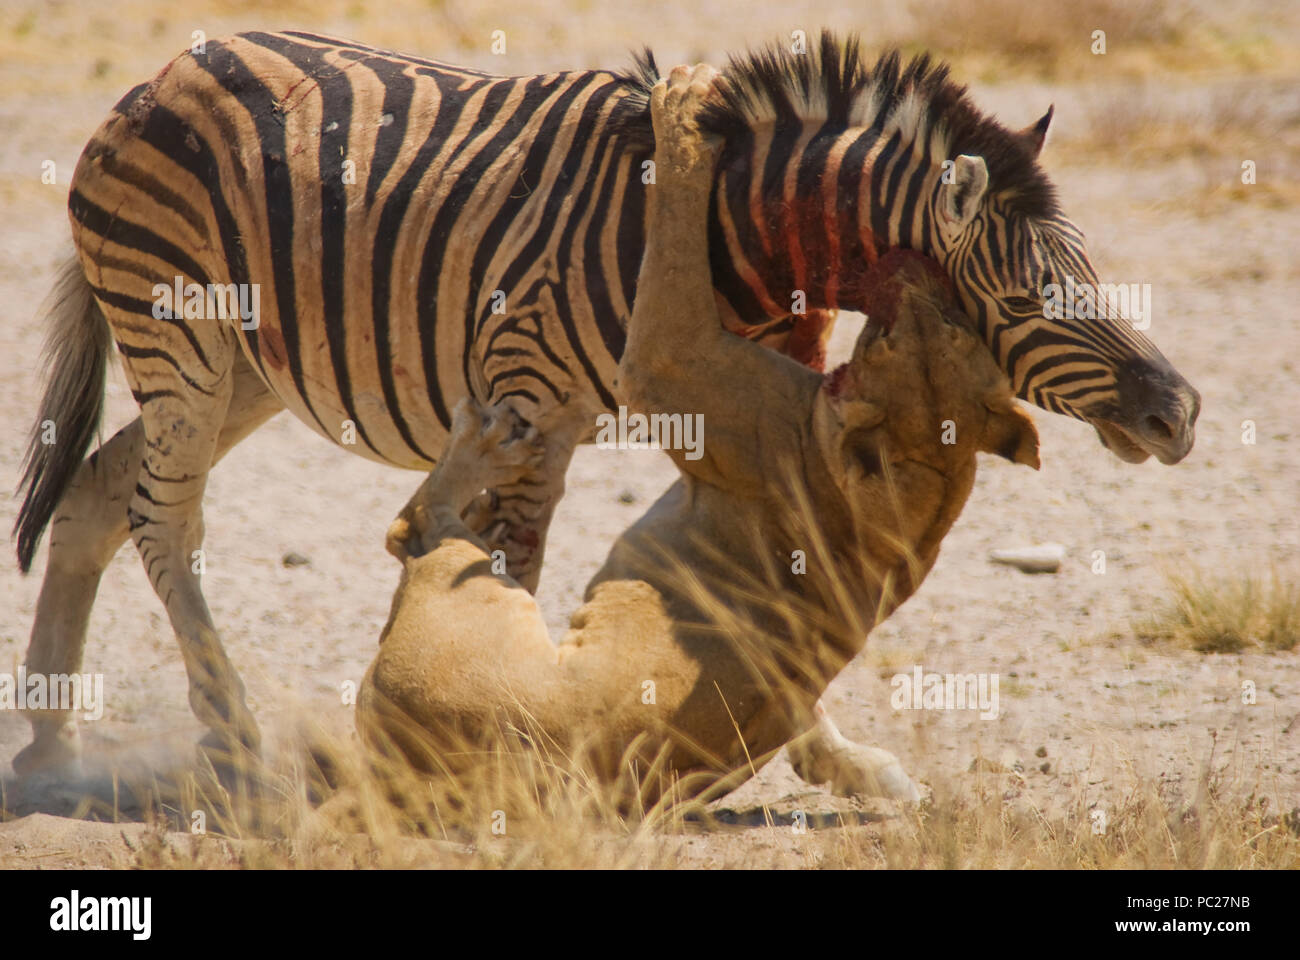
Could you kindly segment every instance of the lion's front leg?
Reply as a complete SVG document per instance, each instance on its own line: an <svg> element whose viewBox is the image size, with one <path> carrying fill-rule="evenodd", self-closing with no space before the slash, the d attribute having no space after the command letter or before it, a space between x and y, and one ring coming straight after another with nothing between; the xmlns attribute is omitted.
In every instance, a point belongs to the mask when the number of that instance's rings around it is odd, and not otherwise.
<svg viewBox="0 0 1300 960"><path fill-rule="evenodd" d="M708 220L717 151L698 123L720 80L715 69L702 65L677 68L652 91L651 109L656 139L654 184L648 186L646 247L641 265L626 346L619 365L616 390L622 401L637 414L694 417L704 436L691 451L678 443L665 448L681 471L708 483L731 489L753 490L755 479L770 476L775 466L753 440L763 435L770 450L800 449L804 409L821 381L820 376L767 349L727 332L720 317L709 263Z"/></svg>
<svg viewBox="0 0 1300 960"><path fill-rule="evenodd" d="M451 436L443 456L396 518L387 532L386 549L401 561L425 555L450 533L490 551L466 526L461 519L479 499L491 499L498 489L534 479L541 472L547 453L538 431L503 404L488 407L472 399L464 399L455 407Z"/></svg>
<svg viewBox="0 0 1300 960"><path fill-rule="evenodd" d="M709 65L676 68L651 91L651 111L656 140L653 182L647 186L647 236L625 348L620 361L617 384L634 406L652 408L673 398L668 381L688 380L709 351L709 345L725 336L715 300L708 250L708 210L717 152L699 130L698 119L719 74Z"/></svg>

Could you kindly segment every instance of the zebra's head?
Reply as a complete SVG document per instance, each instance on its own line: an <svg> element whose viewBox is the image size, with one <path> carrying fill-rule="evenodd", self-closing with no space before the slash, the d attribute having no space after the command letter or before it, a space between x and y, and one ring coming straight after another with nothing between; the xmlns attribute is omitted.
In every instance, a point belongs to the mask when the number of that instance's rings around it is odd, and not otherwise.
<svg viewBox="0 0 1300 960"><path fill-rule="evenodd" d="M1190 450L1201 399L1130 319L1135 304L1116 302L1130 287L1100 288L1080 232L1061 211L1055 189L1037 162L1052 114L1016 133L979 111L943 65L923 55L904 63L896 51L867 66L855 38L844 42L825 32L819 44L802 51L779 45L733 57L700 121L704 130L722 139L710 224L710 255L716 288L728 328L783 350L801 326L818 331L815 319L836 308L864 309L871 265L890 247L926 253L942 264L958 295L1018 396L1048 410L1090 422L1108 448L1127 461L1179 462ZM648 129L648 92L658 72L648 53L628 82L634 89L631 126Z"/></svg>
<svg viewBox="0 0 1300 960"><path fill-rule="evenodd" d="M1152 454L1165 464L1178 463L1192 448L1201 398L1134 323L1150 320L1140 301L1142 285L1101 285L1087 254L1083 234L1059 209L1054 191L1036 164L1052 115L1051 108L1035 125L1013 134L981 118L983 128L966 142L967 152L960 152L960 133L950 134L949 153L929 197L937 241L933 252L953 279L960 302L976 321L1018 396L1043 408L1087 421L1096 429L1104 445L1125 461L1140 462Z"/></svg>

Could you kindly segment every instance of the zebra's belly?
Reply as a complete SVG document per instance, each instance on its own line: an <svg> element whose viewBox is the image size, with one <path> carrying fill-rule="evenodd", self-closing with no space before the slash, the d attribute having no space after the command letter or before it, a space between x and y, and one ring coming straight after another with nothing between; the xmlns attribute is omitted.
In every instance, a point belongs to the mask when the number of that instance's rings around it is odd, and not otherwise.
<svg viewBox="0 0 1300 960"><path fill-rule="evenodd" d="M441 455L449 433L431 402L416 387L406 365L398 359L383 376L375 365L363 366L350 356L344 368L331 360L325 368L307 363L305 358L329 353L328 337L300 336L296 346L298 363L290 364L284 334L273 316L264 318L257 331L240 332L241 347L268 387L294 416L331 443L376 462L416 470L429 470ZM446 400L452 409L469 391L449 391Z"/></svg>
<svg viewBox="0 0 1300 960"><path fill-rule="evenodd" d="M470 394L485 402L505 402L544 432L561 433L587 442L595 434L597 415L611 408L605 397L615 369L610 359L590 378L570 369L560 330L558 318L529 315L543 336L550 334L552 357L527 355L522 339L501 331L514 323L510 317L484 327L470 349L467 365L456 352L455 372L444 370L432 384L413 331L396 324L392 330L391 361L383 368L374 362L374 351L366 348L374 330L362 326L331 337L318 318L300 313L293 364L285 335L272 308L254 331L237 331L242 348L266 384L292 414L330 442L373 461L414 470L430 470L442 454L449 435L450 416L456 405ZM437 329L458 326L459 317L439 318ZM512 346L505 355L495 354L486 344ZM320 360L332 351L343 351L347 359Z"/></svg>

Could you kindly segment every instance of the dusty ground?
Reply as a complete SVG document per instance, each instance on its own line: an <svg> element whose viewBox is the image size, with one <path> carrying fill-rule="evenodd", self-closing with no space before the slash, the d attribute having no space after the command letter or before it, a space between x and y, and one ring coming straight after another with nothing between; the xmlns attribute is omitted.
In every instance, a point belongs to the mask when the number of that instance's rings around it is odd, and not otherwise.
<svg viewBox="0 0 1300 960"><path fill-rule="evenodd" d="M1116 43L1114 60L1090 59L1070 75L1012 72L972 50L966 59L978 102L1019 126L1055 101L1058 122L1044 155L1105 279L1153 284L1155 315L1149 334L1204 396L1195 451L1178 467L1118 463L1085 426L1038 412L1044 465L1039 474L990 460L930 579L832 686L827 703L846 734L895 750L914 777L948 791L967 788L977 753L1024 771L996 775L1007 802L1055 810L1117 807L1138 780L1162 784L1172 798L1189 797L1209 770L1235 795L1263 795L1283 811L1300 804L1300 665L1296 654L1207 655L1138 641L1132 625L1167 596L1166 573L1196 567L1224 576L1300 568L1298 364L1300 360L1300 263L1295 252L1300 144L1300 30L1282 5L1255 4L1242 13L1236 34L1220 34L1203 69L1174 55L1136 57ZM504 4L389 6L216 3L183 18L147 3L125 3L111 18L71 3L16 3L0 11L0 271L5 321L0 327L0 488L13 490L39 390L37 308L67 247L66 183L82 144L117 97L189 43L190 33L295 25L512 73L626 63L626 48L647 41L667 60L709 58L805 24L859 29L869 38L917 39L917 19L903 5L867 23L848 5L739 17L720 4L702 16L640 3L619 10L578 0L544 14L511 13ZM374 651L398 571L381 546L384 529L419 477L382 468L330 446L283 413L229 455L208 484L205 593L265 729L301 710L342 731L352 723L339 687L360 678ZM88 754L146 752L165 738L196 738L179 654L134 551L125 547L106 572L93 616L84 670L105 674L106 715L83 729ZM673 478L672 466L659 453L580 450L553 531L540 597L553 631L560 631L609 543ZM134 862L119 829L40 815L0 825L0 866ZM1001 715L992 722L965 711L892 711L887 678L918 663L928 671L1001 674ZM45 554L29 578L0 557L0 672L14 672L24 656ZM764 803L813 811L846 808L777 761L725 803L739 810ZM759 862L786 841L760 828L689 838L684 859L692 863ZM1050 541L1066 544L1068 557L1058 574L1031 576L988 562L989 549ZM29 735L21 716L0 712L0 763L5 766ZM134 414L120 376L110 389L106 435ZM512 52L503 60L484 53L487 33L507 28ZM1240 185L1241 161L1256 160L1259 183ZM2 499L0 527L10 528L19 503ZM55 160L59 182L41 184L41 162ZM857 329L849 317L836 337L843 351ZM1254 681L1258 703L1242 705L1242 681ZM1258 443L1242 444L1244 419L1256 422ZM307 566L281 565L290 550L310 558ZM1105 574L1091 572L1095 550L1106 552Z"/></svg>

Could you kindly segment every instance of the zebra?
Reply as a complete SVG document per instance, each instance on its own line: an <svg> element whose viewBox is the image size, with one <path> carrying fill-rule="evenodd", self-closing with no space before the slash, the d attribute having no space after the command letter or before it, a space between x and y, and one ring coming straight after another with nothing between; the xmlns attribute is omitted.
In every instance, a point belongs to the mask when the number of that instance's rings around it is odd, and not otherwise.
<svg viewBox="0 0 1300 960"><path fill-rule="evenodd" d="M485 499L473 521L505 549L518 582L535 590L547 528L573 447L594 437L597 414L616 408L615 376L644 242L646 194L654 179L648 95L659 73L648 48L629 69L502 77L305 32L242 33L184 53L121 99L84 149L70 186L69 211L76 255L59 275L49 309L50 376L23 472L25 496L15 529L20 566L27 572L47 524L52 544L27 655L28 672L71 673L80 669L90 608L104 567L130 536L184 653L192 709L210 731L205 743L257 751L261 740L237 671L224 652L191 559L204 537L200 504L207 472L232 447L284 407L327 439L384 464L428 471L440 455L457 400L506 401L555 441L543 488L504 489ZM817 367L836 311L862 307L866 269L889 246L917 249L941 263L1019 397L1095 425L1104 444L1125 460L1179 461L1190 451L1200 398L1144 335L1120 320L1049 320L1042 290L1063 277L1095 282L1081 234L1063 214L1038 158L1053 112L1017 133L980 112L941 62L887 51L868 67L857 39L826 34L803 56L775 46L733 56L703 125L724 141L710 207L710 263L725 327ZM78 759L81 742L71 713L33 712L33 740L13 761L19 772ZM83 460L100 418L107 356L115 343L141 415ZM215 317L166 291L260 290L256 317ZM53 421L59 441L41 443L40 425Z"/></svg>

